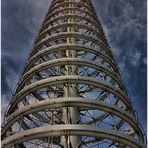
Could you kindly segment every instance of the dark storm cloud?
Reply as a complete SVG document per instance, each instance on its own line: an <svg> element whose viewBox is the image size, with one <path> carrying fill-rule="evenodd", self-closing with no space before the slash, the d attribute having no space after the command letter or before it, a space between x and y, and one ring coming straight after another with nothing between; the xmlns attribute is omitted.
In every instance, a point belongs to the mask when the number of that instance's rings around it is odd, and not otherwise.
<svg viewBox="0 0 148 148"><path fill-rule="evenodd" d="M23 68L24 63L27 58L36 35L42 22L47 10L49 2L48 0L41 1L37 0L32 1L28 0L18 1L20 0L11 1L7 0L3 0L2 3L2 94L11 89L8 84L9 78L10 80L10 76L14 75L15 76L20 74ZM13 88L14 88L16 84L17 83L13 84Z"/></svg>
<svg viewBox="0 0 148 148"><path fill-rule="evenodd" d="M36 36L42 23L45 16L46 15L49 4L49 0L17 0L12 1L10 0L2 0L2 17L1 21L2 25L2 40L1 38L2 46L2 69L1 67L2 75L2 90L2 116L3 114L5 109L8 104L8 103L11 98L12 93L19 79L19 77L23 69L23 65L24 65L26 61Z"/></svg>
<svg viewBox="0 0 148 148"><path fill-rule="evenodd" d="M146 130L146 0L140 1L142 0L94 0L93 2L97 13L103 25L104 30L113 52L120 69L126 85L129 90L132 99L136 107L138 114L139 112L140 121ZM23 70L23 66L27 58L36 36L43 21L45 15L46 15L50 0L2 0L2 97L2 102L6 102L6 100L10 100L10 96L17 82L21 72Z"/></svg>
<svg viewBox="0 0 148 148"><path fill-rule="evenodd" d="M104 29L117 62L121 71L122 76L131 96L131 98L133 102L134 103L140 119L141 124L142 124L146 131L146 103L147 105L146 99L147 95L146 82L147 82L146 77L146 51L146 42L146 0L143 1L139 0L104 0L96 0L94 1L95 5L94 5L103 25Z"/></svg>
<svg viewBox="0 0 148 148"><path fill-rule="evenodd" d="M5 93L3 94L10 92L12 88L11 87L9 83L10 76L11 78L19 72L18 69L20 67L18 67L16 59L11 58L13 57L7 56L2 56L2 66L3 64L1 71L2 69L2 87L3 85L2 90L2 94Z"/></svg>

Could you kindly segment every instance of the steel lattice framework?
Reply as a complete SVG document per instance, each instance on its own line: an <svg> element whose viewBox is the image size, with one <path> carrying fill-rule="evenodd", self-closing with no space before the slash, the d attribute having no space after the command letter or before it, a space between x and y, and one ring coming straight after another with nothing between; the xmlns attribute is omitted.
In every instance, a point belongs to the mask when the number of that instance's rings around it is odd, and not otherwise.
<svg viewBox="0 0 148 148"><path fill-rule="evenodd" d="M110 48L108 44L101 25L98 19L91 1L89 0L54 0L51 5L33 48L20 80L18 84L12 99L7 109L2 127L2 148L55 148L62 147L66 148L87 147L112 148L116 147L125 148L144 148L145 138L142 130L138 123L135 111L132 105L121 77Z"/></svg>

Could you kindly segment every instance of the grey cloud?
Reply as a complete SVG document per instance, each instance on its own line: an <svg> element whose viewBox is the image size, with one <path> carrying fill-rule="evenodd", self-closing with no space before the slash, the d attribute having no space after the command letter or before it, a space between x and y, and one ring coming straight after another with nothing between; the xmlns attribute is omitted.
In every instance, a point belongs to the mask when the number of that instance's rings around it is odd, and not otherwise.
<svg viewBox="0 0 148 148"><path fill-rule="evenodd" d="M7 0L2 0L2 53L2 70L1 68L2 74L2 104L6 104L10 101L12 93L18 81L20 75L23 69L25 62L26 61L29 54L34 41L37 34L44 18L48 9L49 4L49 0L41 0L43 1L37 0L27 0L23 1L17 0L13 1ZM6 107L6 105L3 105L2 108L4 110Z"/></svg>
<svg viewBox="0 0 148 148"><path fill-rule="evenodd" d="M140 1L142 0L110 0L98 0L100 1L96 0L94 2L97 13L101 19L101 23L103 24L105 33L106 34L113 52L115 56L115 58L119 66L122 76L133 101L139 114L140 121L146 130L146 98L147 94L146 90L146 70L146 48L147 50L146 43L146 0Z"/></svg>

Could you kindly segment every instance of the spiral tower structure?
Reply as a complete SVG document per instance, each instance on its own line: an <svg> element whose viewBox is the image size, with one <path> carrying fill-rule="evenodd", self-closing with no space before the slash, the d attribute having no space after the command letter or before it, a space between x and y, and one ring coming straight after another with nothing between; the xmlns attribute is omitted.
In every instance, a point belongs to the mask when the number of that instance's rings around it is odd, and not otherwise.
<svg viewBox="0 0 148 148"><path fill-rule="evenodd" d="M108 44L101 25L98 19L93 6L91 0L53 0L47 14L29 57L22 75L14 93L13 97L6 111L4 122L2 126L2 148L56 148L60 147L69 148L89 148L93 147L106 148L112 148L116 147L125 148L144 148L145 138L142 130L138 123L135 111L132 105L111 51L111 50Z"/></svg>

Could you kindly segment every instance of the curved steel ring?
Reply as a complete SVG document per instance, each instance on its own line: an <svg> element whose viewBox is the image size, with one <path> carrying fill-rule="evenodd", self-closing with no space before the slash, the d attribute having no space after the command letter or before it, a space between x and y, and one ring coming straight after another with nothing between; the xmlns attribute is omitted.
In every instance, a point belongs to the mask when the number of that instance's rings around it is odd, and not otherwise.
<svg viewBox="0 0 148 148"><path fill-rule="evenodd" d="M27 71L36 60L45 55L53 52L65 50L83 50L87 52L91 52L90 53L98 55L100 57L110 65L114 70L115 71L117 71L117 68L114 62L112 61L111 57L108 56L104 53L103 52L93 48L82 45L74 44L68 44L70 45L65 44L62 44L58 45L52 46L40 51L32 56L31 57L28 62L25 71Z"/></svg>
<svg viewBox="0 0 148 148"><path fill-rule="evenodd" d="M95 43L96 44L101 47L107 52L108 52L109 55L110 53L110 51L108 46L102 42L98 41L98 39L96 39L84 34L76 32L64 32L60 33L57 33L47 37L43 39L35 45L33 49L31 50L33 51L45 44L47 41L51 41L62 38L63 37L77 37L85 39Z"/></svg>
<svg viewBox="0 0 148 148"><path fill-rule="evenodd" d="M104 81L94 79L92 78L81 76L74 76L70 75L68 76L58 76L44 79L29 85L25 88L23 89L15 95L11 103L11 105L8 112L11 112L22 99L30 93L41 88L46 87L50 85L54 85L64 83L76 84L80 84L82 83L94 86L100 88L104 90L107 90L116 96L117 96L117 98L121 99L127 107L133 110L133 109L130 103L127 98L123 92L116 88L108 84L103 82Z"/></svg>
<svg viewBox="0 0 148 148"><path fill-rule="evenodd" d="M83 24L83 25L79 23L75 23L67 22L66 23L58 24L52 26L47 28L48 29L41 31L43 32L40 32L38 41L40 41L47 32L56 30L57 29L64 27L80 27L84 29L88 29L87 30L92 32L93 33L99 38L101 38L101 41L102 39L105 43L106 41L103 35L103 33L102 35L99 31L92 29L93 28L85 24Z"/></svg>
<svg viewBox="0 0 148 148"><path fill-rule="evenodd" d="M21 89L25 82L37 72L40 72L51 67L63 65L74 65L72 64L78 65L87 66L95 69L101 72L103 72L107 75L111 77L116 81L119 86L124 88L124 85L123 85L121 80L119 79L117 75L110 72L109 69L104 68L103 66L98 64L99 63L94 63L94 61L90 61L78 58L63 58L59 59L51 60L47 62L45 62L34 67L25 73L22 77L22 81L20 82L18 87L16 91L17 92Z"/></svg>
<svg viewBox="0 0 148 148"><path fill-rule="evenodd" d="M65 2L65 1L61 3L57 3L55 6L55 4L51 6L51 7L48 12L48 14L51 12L53 12L53 10L57 9L57 8L65 6L66 4L73 5L80 5L76 2L67 2L69 1ZM94 10L90 7L90 3L89 5L86 5L84 2L83 6L89 10L90 12L94 12Z"/></svg>
<svg viewBox="0 0 148 148"><path fill-rule="evenodd" d="M105 112L111 113L123 119L127 122L135 129L140 132L140 129L137 124L135 117L130 114L126 111L114 105L106 103L101 101L89 99L86 99L78 97L70 97L68 98L57 98L46 100L40 101L36 103L25 106L21 108L13 113L7 118L3 129L2 130L2 134L4 134L12 124L19 120L22 116L26 115L47 109L57 108L64 107L76 107L85 108L96 109L101 110ZM142 136L142 133L141 134Z"/></svg>
<svg viewBox="0 0 148 148"><path fill-rule="evenodd" d="M120 142L133 148L145 148L145 147L142 143L138 142L133 138L131 136L125 135L115 131L102 128L94 126L86 125L70 125L67 124L63 125L52 125L44 127L40 127L24 131L25 132L21 132L9 137L2 141L2 148L11 148L12 146L13 145L25 142L33 139L45 137L56 136L74 135L89 136L102 138Z"/></svg>
<svg viewBox="0 0 148 148"><path fill-rule="evenodd" d="M49 20L45 21L45 22L42 27L42 31L43 30L48 27L49 24L57 21L60 20L71 18L79 19L84 20L87 22L88 22L94 26L95 27L99 29L99 28L102 29L98 26L100 25L95 21L91 19L84 17L80 15L72 14L68 14L64 15L63 17L63 15L55 17L51 20Z"/></svg>
<svg viewBox="0 0 148 148"><path fill-rule="evenodd" d="M51 13L47 16L46 15L46 19L50 19L54 16L59 14L57 13L59 13L65 10L67 11L71 10L69 11L78 11L82 13L86 14L90 17L94 19L96 19L96 16L88 11L80 9L81 8L73 7L66 7L59 9L57 11L57 9ZM82 14L82 16L83 16L83 15Z"/></svg>

